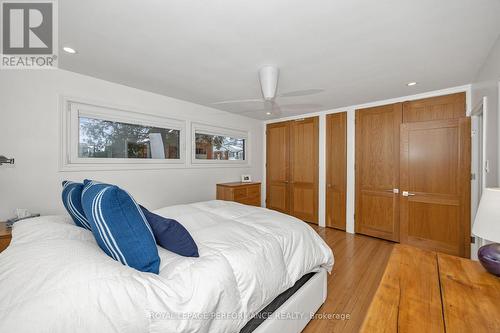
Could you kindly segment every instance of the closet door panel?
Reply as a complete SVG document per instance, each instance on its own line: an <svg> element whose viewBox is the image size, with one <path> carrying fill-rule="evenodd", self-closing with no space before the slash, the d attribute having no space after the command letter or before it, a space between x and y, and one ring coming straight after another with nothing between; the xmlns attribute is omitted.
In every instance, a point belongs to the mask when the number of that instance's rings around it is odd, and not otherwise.
<svg viewBox="0 0 500 333"><path fill-rule="evenodd" d="M447 95L434 97L412 101L404 102L403 107L403 123L425 121L442 120L462 118L466 116L466 110L465 106L466 102L466 98L465 93L458 93Z"/></svg>
<svg viewBox="0 0 500 333"><path fill-rule="evenodd" d="M317 223L318 197L318 156L319 152L318 141L318 116L301 120L291 121L290 124L290 194L291 199L290 210L290 214L308 222Z"/></svg>
<svg viewBox="0 0 500 333"><path fill-rule="evenodd" d="M326 211L326 226L337 228L342 230L346 230L346 189L347 155L347 112L332 114L327 115L326 120Z"/></svg>
<svg viewBox="0 0 500 333"><path fill-rule="evenodd" d="M401 125L401 187L402 191L401 202L401 242L433 250L466 257L470 255L469 237L470 231L470 118L461 118L450 120L410 123Z"/></svg>
<svg viewBox="0 0 500 333"><path fill-rule="evenodd" d="M393 240L395 239L394 231L396 228L393 222L398 220L396 213L395 215L394 195L388 192L370 191L365 190L362 194L361 201L362 203L360 211L360 216L363 216L361 233L365 233L377 237Z"/></svg>
<svg viewBox="0 0 500 333"><path fill-rule="evenodd" d="M356 111L356 173L355 177L356 185L356 205L355 226L356 232L393 241L399 241L399 209L398 194L393 191L399 188L399 127L401 123L402 111L402 103L363 109Z"/></svg>
<svg viewBox="0 0 500 333"><path fill-rule="evenodd" d="M266 171L267 175L266 190L266 207L275 210L285 213L289 213L290 202L289 195L289 122L283 122L267 125L267 149Z"/></svg>

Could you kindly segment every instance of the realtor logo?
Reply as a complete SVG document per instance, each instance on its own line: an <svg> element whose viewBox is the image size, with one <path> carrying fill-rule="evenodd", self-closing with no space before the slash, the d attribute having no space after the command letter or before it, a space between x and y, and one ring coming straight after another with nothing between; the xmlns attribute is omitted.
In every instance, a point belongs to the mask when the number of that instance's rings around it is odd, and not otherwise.
<svg viewBox="0 0 500 333"><path fill-rule="evenodd" d="M22 69L45 68L53 68L57 67L57 32L55 22L57 17L56 8L56 3L51 1L28 2L16 1L5 1L1 3L2 31L2 54L1 69Z"/></svg>

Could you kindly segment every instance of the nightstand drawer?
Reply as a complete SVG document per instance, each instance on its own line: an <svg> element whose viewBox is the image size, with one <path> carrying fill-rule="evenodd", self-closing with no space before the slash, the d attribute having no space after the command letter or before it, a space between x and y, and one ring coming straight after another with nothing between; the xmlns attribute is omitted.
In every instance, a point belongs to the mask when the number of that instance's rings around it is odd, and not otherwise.
<svg viewBox="0 0 500 333"><path fill-rule="evenodd" d="M260 186L252 186L247 188L247 197L249 198L253 198L260 197Z"/></svg>
<svg viewBox="0 0 500 333"><path fill-rule="evenodd" d="M234 195L233 196L234 200L237 201L245 199L247 196L247 188L237 188L233 190Z"/></svg>
<svg viewBox="0 0 500 333"><path fill-rule="evenodd" d="M217 199L220 200L233 201L248 205L251 205L261 207L261 193L260 189L261 185L260 183L239 183L233 183L217 184Z"/></svg>
<svg viewBox="0 0 500 333"><path fill-rule="evenodd" d="M238 202L247 205L258 206L259 208L261 204L260 201L260 197L256 197L252 198L246 198Z"/></svg>

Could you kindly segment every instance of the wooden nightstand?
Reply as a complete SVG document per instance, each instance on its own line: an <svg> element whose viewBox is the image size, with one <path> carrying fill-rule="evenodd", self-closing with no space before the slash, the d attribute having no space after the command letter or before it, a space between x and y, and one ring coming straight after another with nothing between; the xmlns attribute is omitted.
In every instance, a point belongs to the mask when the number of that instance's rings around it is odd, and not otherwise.
<svg viewBox="0 0 500 333"><path fill-rule="evenodd" d="M7 228L6 223L4 222L0 222L0 252L1 252L7 248L10 243L11 239L11 228Z"/></svg>
<svg viewBox="0 0 500 333"><path fill-rule="evenodd" d="M236 182L231 183L225 183L217 184L217 199L220 200L233 201L247 205L251 205L261 207L261 183L256 182L248 183Z"/></svg>

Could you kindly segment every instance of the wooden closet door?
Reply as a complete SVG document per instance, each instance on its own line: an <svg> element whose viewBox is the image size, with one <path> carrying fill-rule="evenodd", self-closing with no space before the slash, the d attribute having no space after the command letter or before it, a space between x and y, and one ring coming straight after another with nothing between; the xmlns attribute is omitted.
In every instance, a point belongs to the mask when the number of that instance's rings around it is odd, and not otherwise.
<svg viewBox="0 0 500 333"><path fill-rule="evenodd" d="M356 173L355 177L356 187L356 203L355 226L355 232L394 241L399 241L399 200L396 192L399 188L399 133L402 116L402 103L363 109L356 111Z"/></svg>
<svg viewBox="0 0 500 333"><path fill-rule="evenodd" d="M466 96L464 92L452 94L404 102L403 105L403 123L411 122L430 121L439 120L454 119L466 117Z"/></svg>
<svg viewBox="0 0 500 333"><path fill-rule="evenodd" d="M266 207L275 210L288 214L290 210L289 187L289 147L290 145L289 122L267 124L266 173Z"/></svg>
<svg viewBox="0 0 500 333"><path fill-rule="evenodd" d="M290 122L290 214L307 222L318 223L318 160L319 156L318 135L318 116L304 119Z"/></svg>
<svg viewBox="0 0 500 333"><path fill-rule="evenodd" d="M470 257L470 141L471 137L470 124L470 118L455 119L425 122L407 123L401 125L401 192L401 235L401 242L459 256Z"/></svg>
<svg viewBox="0 0 500 333"><path fill-rule="evenodd" d="M326 120L326 226L344 230L346 230L346 192L347 152L347 112L332 114L327 115Z"/></svg>

